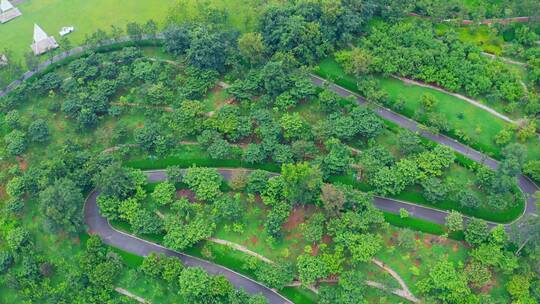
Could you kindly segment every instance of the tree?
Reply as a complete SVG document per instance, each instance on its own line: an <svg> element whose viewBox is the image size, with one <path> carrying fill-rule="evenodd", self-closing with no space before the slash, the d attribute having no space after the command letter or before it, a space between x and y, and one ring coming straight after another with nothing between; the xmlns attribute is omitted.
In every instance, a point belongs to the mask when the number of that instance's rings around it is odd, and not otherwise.
<svg viewBox="0 0 540 304"><path fill-rule="evenodd" d="M145 151L149 153L157 153L166 146L169 145L165 137L160 130L163 130L159 125L154 123L151 123L135 130L134 135L136 143Z"/></svg>
<svg viewBox="0 0 540 304"><path fill-rule="evenodd" d="M181 103L179 108L174 110L172 114L169 122L169 126L181 136L194 135L201 131L203 124L205 112L202 103L197 101L192 101L186 100Z"/></svg>
<svg viewBox="0 0 540 304"><path fill-rule="evenodd" d="M284 183L284 190L283 188L285 198L292 204L299 204L304 205L312 203L315 203L320 193L320 189L323 183L322 180L322 174L318 167L312 167L307 163L300 163L296 164L283 164L281 171Z"/></svg>
<svg viewBox="0 0 540 304"><path fill-rule="evenodd" d="M527 162L524 167L524 172L536 180L540 180L540 161L538 160L534 160L532 161Z"/></svg>
<svg viewBox="0 0 540 304"><path fill-rule="evenodd" d="M49 140L50 138L50 133L49 128L46 121L42 119L37 119L32 122L29 126L28 130L28 134L31 140L35 142L45 142Z"/></svg>
<svg viewBox="0 0 540 304"><path fill-rule="evenodd" d="M355 263L367 262L371 260L382 248L382 237L379 235L368 233L363 234L353 233L345 233L344 235L339 237L339 241L347 247L351 253L352 257L352 262Z"/></svg>
<svg viewBox="0 0 540 304"><path fill-rule="evenodd" d="M492 275L490 269L486 266L476 261L472 261L467 264L464 270L465 275L470 285L474 288L482 288L491 281Z"/></svg>
<svg viewBox="0 0 540 304"><path fill-rule="evenodd" d="M358 270L350 270L341 274L337 286L329 285L324 285L320 287L319 299L321 304L333 304L337 303L344 304L367 304L368 302L365 297L365 285L357 283L365 280L364 273Z"/></svg>
<svg viewBox="0 0 540 304"><path fill-rule="evenodd" d="M408 210L404 208L400 208L399 210L399 214L400 218L404 219L409 218L410 214Z"/></svg>
<svg viewBox="0 0 540 304"><path fill-rule="evenodd" d="M41 213L46 217L46 226L53 231L57 231L61 229L73 233L78 232L82 227L82 207L84 202L84 198L81 191L72 180L65 178L58 180L52 185L43 190L39 195Z"/></svg>
<svg viewBox="0 0 540 304"><path fill-rule="evenodd" d="M267 171L259 170L255 170L250 173L248 177L246 192L254 194L255 193L259 193L259 194L263 192L267 185L267 182L270 177L270 175Z"/></svg>
<svg viewBox="0 0 540 304"><path fill-rule="evenodd" d="M246 162L250 164L260 163L263 162L266 157L266 156L260 144L258 144L250 143L243 151L242 159Z"/></svg>
<svg viewBox="0 0 540 304"><path fill-rule="evenodd" d="M199 212L192 217L185 220L180 221L175 217L165 217L165 226L166 234L163 240L164 245L174 250L179 251L183 250L195 244L200 241L211 237L215 229L216 225L211 216Z"/></svg>
<svg viewBox="0 0 540 304"><path fill-rule="evenodd" d="M286 113L282 116L280 120L280 124L283 130L283 134L286 140L303 138L306 134L307 126L302 117L297 112L290 114Z"/></svg>
<svg viewBox="0 0 540 304"><path fill-rule="evenodd" d="M463 216L458 211L452 210L446 217L446 226L449 232L453 232L462 231L464 227L463 224Z"/></svg>
<svg viewBox="0 0 540 304"><path fill-rule="evenodd" d="M194 191L197 199L207 201L211 201L217 198L221 193L220 188L223 181L223 177L217 170L213 168L195 167L191 167L186 170L184 178L184 182L188 185L190 189Z"/></svg>
<svg viewBox="0 0 540 304"><path fill-rule="evenodd" d="M344 145L337 139L331 139L324 143L327 150L328 150L328 154L322 159L321 166L324 176L337 175L344 173L349 166L352 161L350 149Z"/></svg>
<svg viewBox="0 0 540 304"><path fill-rule="evenodd" d="M447 195L449 190L447 184L442 180L435 177L431 177L422 181L421 184L423 188L423 194L426 199L430 201L437 202L443 200Z"/></svg>
<svg viewBox="0 0 540 304"><path fill-rule="evenodd" d="M100 172L94 177L94 182L103 196L108 196L122 200L127 198L134 193L138 186L141 186L146 180L146 176L139 170L128 169L123 167L118 163L114 163L108 166Z"/></svg>
<svg viewBox="0 0 540 304"><path fill-rule="evenodd" d="M169 205L175 200L176 196L176 190L175 185L169 182L162 182L157 185L152 193L152 199L156 202L161 205Z"/></svg>
<svg viewBox="0 0 540 304"><path fill-rule="evenodd" d="M21 119L19 111L16 110L12 110L8 112L7 113L4 117L4 121L8 128L15 129L19 128L21 124Z"/></svg>
<svg viewBox="0 0 540 304"><path fill-rule="evenodd" d="M131 22L126 24L126 32L130 38L135 39L133 40L138 40L142 39L143 31L143 29L141 25L136 22Z"/></svg>
<svg viewBox="0 0 540 304"><path fill-rule="evenodd" d="M289 262L282 261L273 264L265 263L259 263L255 271L255 275L257 280L272 288L281 289L291 283L295 277L294 268Z"/></svg>
<svg viewBox="0 0 540 304"><path fill-rule="evenodd" d="M262 35L259 33L244 33L238 40L238 49L241 55L246 58L250 65L257 65L263 61L265 52L265 48Z"/></svg>
<svg viewBox="0 0 540 304"><path fill-rule="evenodd" d="M7 234L5 239L8 247L10 250L18 252L23 247L29 244L30 244L30 234L25 228L19 227L10 230Z"/></svg>
<svg viewBox="0 0 540 304"><path fill-rule="evenodd" d="M6 186L6 192L11 198L16 199L22 199L23 196L26 191L25 188L25 181L22 177L18 177L16 176L9 180L9 181Z"/></svg>
<svg viewBox="0 0 540 304"><path fill-rule="evenodd" d="M6 149L9 154L15 156L21 155L26 150L27 146L26 135L24 132L18 130L14 130L4 136L4 140L6 144Z"/></svg>
<svg viewBox="0 0 540 304"><path fill-rule="evenodd" d="M444 303L473 303L476 296L471 293L471 291L467 285L467 281L465 275L460 271L456 270L453 264L447 260L440 260L432 267L431 267L427 276L418 282L417 286L420 292L435 299L442 301Z"/></svg>
<svg viewBox="0 0 540 304"><path fill-rule="evenodd" d="M370 69L373 59L371 55L367 50L360 48L356 47L349 51L340 51L335 54L336 61L342 66L347 74L352 75L359 78L364 76L369 73Z"/></svg>
<svg viewBox="0 0 540 304"><path fill-rule="evenodd" d="M319 279L325 278L329 275L327 267L323 260L318 256L313 256L311 253L311 247L306 245L305 253L297 257L297 267L299 275L299 279L304 287L308 287L314 284Z"/></svg>
<svg viewBox="0 0 540 304"><path fill-rule="evenodd" d="M399 230L397 237L397 245L401 247L406 250L411 250L415 249L416 245L415 233L414 231L407 228L403 228Z"/></svg>
<svg viewBox="0 0 540 304"><path fill-rule="evenodd" d="M524 275L513 275L510 279L506 286L507 290L511 296L515 301L512 303L534 303L535 301L530 294L530 286L531 288L530 276Z"/></svg>
<svg viewBox="0 0 540 304"><path fill-rule="evenodd" d="M516 255L519 255L524 248L526 252L533 252L539 249L540 243L540 218L536 216L530 215L526 215L511 225L510 234L510 238L512 242L517 245Z"/></svg>
<svg viewBox="0 0 540 304"><path fill-rule="evenodd" d="M146 275L156 278L160 277L162 273L161 260L165 257L164 255L160 255L154 252L151 252L151 253L143 258L143 262L142 263L139 267L140 270Z"/></svg>
<svg viewBox="0 0 540 304"><path fill-rule="evenodd" d="M225 64L228 47L221 34L210 32L206 27L197 27L192 32L192 38L189 50L187 50L186 57L190 64L197 68L204 69L212 69L218 71L223 71Z"/></svg>
<svg viewBox="0 0 540 304"><path fill-rule="evenodd" d="M150 19L144 24L143 28L143 32L153 38L155 38L157 31L157 25L154 21Z"/></svg>
<svg viewBox="0 0 540 304"><path fill-rule="evenodd" d="M397 144L399 150L403 155L407 155L416 154L424 151L424 148L419 136L412 132L408 130L403 130L398 133Z"/></svg>
<svg viewBox="0 0 540 304"><path fill-rule="evenodd" d="M164 46L166 51L173 54L177 56L182 55L189 49L191 42L191 32L187 25L170 25L164 30L163 34L165 38L164 41Z"/></svg>
<svg viewBox="0 0 540 304"><path fill-rule="evenodd" d="M322 191L320 200L323 202L323 206L325 213L331 217L335 217L339 216L344 207L346 200L345 194L341 190L335 186L331 184L324 184L321 188Z"/></svg>
<svg viewBox="0 0 540 304"><path fill-rule="evenodd" d="M10 252L6 251L0 251L0 274L2 274L6 272L13 264L14 260L12 255Z"/></svg>
<svg viewBox="0 0 540 304"><path fill-rule="evenodd" d="M323 213L315 213L306 223L302 223L300 226L302 233L302 235L306 241L313 243L319 242L322 238L324 232L324 228L325 220Z"/></svg>
<svg viewBox="0 0 540 304"><path fill-rule="evenodd" d="M182 169L178 166L169 166L171 167L167 167L166 171L167 179L168 182L174 184L182 182L183 174Z"/></svg>
<svg viewBox="0 0 540 304"><path fill-rule="evenodd" d="M319 93L318 98L320 107L327 113L331 113L339 109L339 104L340 96L335 93L332 91L326 88L325 88Z"/></svg>
<svg viewBox="0 0 540 304"><path fill-rule="evenodd" d="M224 303L226 295L233 289L232 285L222 276L211 276L205 272L201 267L190 267L183 270L178 279L178 293L186 303L190 304L203 303L210 303L215 304L220 303Z"/></svg>
<svg viewBox="0 0 540 304"><path fill-rule="evenodd" d="M458 192L456 196L461 206L468 208L476 208L480 207L481 203L482 203L477 195L473 192L467 189L463 189Z"/></svg>
<svg viewBox="0 0 540 304"><path fill-rule="evenodd" d="M478 246L487 240L489 233L488 226L486 222L480 219L472 218L467 224L465 232L465 240L470 244L474 246Z"/></svg>
<svg viewBox="0 0 540 304"><path fill-rule="evenodd" d="M232 223L237 221L242 218L243 211L243 207L241 200L240 194L238 192L235 196L228 195L224 195L216 200L213 205L214 207L214 212L217 218L222 220L227 223Z"/></svg>
<svg viewBox="0 0 540 304"><path fill-rule="evenodd" d="M423 94L421 100L422 108L423 108L425 112L431 112L434 108L436 105L437 101L434 96L428 93Z"/></svg>
<svg viewBox="0 0 540 304"><path fill-rule="evenodd" d="M268 213L264 227L267 233L272 237L276 238L280 236L282 226L289 216L291 210L290 205L282 202L279 202L272 206L272 210Z"/></svg>
<svg viewBox="0 0 540 304"><path fill-rule="evenodd" d="M111 35L112 39L116 41L121 38L122 35L124 31L123 30L123 29L117 26L113 25L111 25Z"/></svg>

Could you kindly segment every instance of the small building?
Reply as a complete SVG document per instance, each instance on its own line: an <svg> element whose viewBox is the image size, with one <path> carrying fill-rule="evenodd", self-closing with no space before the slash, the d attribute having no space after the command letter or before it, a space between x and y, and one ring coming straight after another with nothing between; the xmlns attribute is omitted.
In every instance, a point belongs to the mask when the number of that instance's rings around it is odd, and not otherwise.
<svg viewBox="0 0 540 304"><path fill-rule="evenodd" d="M22 14L19 9L15 7L7 0L0 0L0 23L5 23L13 19L22 15Z"/></svg>
<svg viewBox="0 0 540 304"><path fill-rule="evenodd" d="M33 43L31 47L35 55L40 55L56 48L59 46L54 37L53 36L49 36L36 24L34 24L34 28Z"/></svg>

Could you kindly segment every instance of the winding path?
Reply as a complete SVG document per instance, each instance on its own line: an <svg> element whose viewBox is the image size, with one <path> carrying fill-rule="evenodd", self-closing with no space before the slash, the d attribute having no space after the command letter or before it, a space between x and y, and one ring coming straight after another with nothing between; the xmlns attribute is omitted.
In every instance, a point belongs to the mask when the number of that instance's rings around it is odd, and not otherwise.
<svg viewBox="0 0 540 304"><path fill-rule="evenodd" d="M245 276L227 268L212 263L186 254L174 251L162 246L115 229L110 224L106 218L101 215L96 201L99 194L99 191L92 191L86 200L84 210L84 218L90 234L96 234L100 236L104 243L131 253L141 256L146 256L152 252L162 253L171 256L175 256L181 259L186 266L198 266L203 268L211 274L218 275L223 275L237 288L241 288L252 294L260 293L264 295L271 304L286 303L293 303L282 296L275 291ZM426 207L418 206L409 203L380 197L375 197L374 202L375 206L380 209L398 213L400 208L404 208L409 210L422 209ZM396 278L402 287L402 289L398 291L400 295L414 302L417 300L401 279L392 269L385 267L383 263L374 259L375 264L382 268ZM163 181L167 178L166 170L151 170L146 172L148 182L153 183ZM218 171L226 181L232 180L237 173L242 172L248 173L252 171L248 169L237 169L219 168ZM216 239L211 239L212 241L229 246L234 243ZM257 254L259 258L271 261ZM441 214L442 219L444 219L445 214ZM252 252L248 254L256 254Z"/></svg>
<svg viewBox="0 0 540 304"><path fill-rule="evenodd" d="M370 103L375 113L381 117L394 123L404 128L416 133L425 138L446 146L472 160L485 165L493 169L497 168L500 163L486 155L447 136L430 132L421 127L421 124L415 121L381 106ZM445 224L445 218L448 212L409 203L401 202L385 198L375 198L375 205L380 209L398 214L401 205L406 204L406 208L414 217L441 224ZM525 196L526 204L523 215L528 214L537 215L537 210L534 195L539 189L537 185L524 175L520 174L518 178L518 185ZM367 105L368 101L363 97L344 88L315 75L311 75L313 84L320 87L326 87L337 94L343 97L353 96L360 105ZM490 223L492 227L496 223Z"/></svg>
<svg viewBox="0 0 540 304"><path fill-rule="evenodd" d="M422 82L407 78L398 76L392 76L392 77L401 81L407 84L411 84L427 88L441 92L450 95L467 102L479 108L484 110L497 117L507 122L512 124L516 124L516 122L507 116L498 112L492 108L480 102L473 99L457 93L450 92L446 90L436 86Z"/></svg>
<svg viewBox="0 0 540 304"><path fill-rule="evenodd" d="M291 304L294 303L285 298L275 291L245 276L227 268L189 255L168 249L160 245L114 229L109 223L107 219L100 215L96 201L99 191L92 191L88 197L85 204L84 213L85 222L88 228L89 233L99 235L104 243L128 252L141 256L146 256L152 252L162 253L169 256L175 256L181 259L184 264L189 267L197 266L203 268L209 273L215 275L224 275L236 288L240 288L251 294L261 294L266 297L269 303L274 304ZM165 180L166 176L165 170L158 170L156 171L147 171L148 182L157 182ZM232 178L233 170L223 169L219 169L220 172L226 180Z"/></svg>

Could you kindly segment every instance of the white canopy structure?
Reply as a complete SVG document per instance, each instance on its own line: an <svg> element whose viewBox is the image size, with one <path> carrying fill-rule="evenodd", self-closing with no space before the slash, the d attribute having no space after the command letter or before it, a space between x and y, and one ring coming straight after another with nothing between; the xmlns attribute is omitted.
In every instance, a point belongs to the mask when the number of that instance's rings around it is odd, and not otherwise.
<svg viewBox="0 0 540 304"><path fill-rule="evenodd" d="M40 55L46 52L59 47L54 37L47 35L44 30L40 28L37 24L34 24L34 28L33 43L31 47L35 55Z"/></svg>
<svg viewBox="0 0 540 304"><path fill-rule="evenodd" d="M20 11L15 7L7 0L0 0L0 23L5 23L17 17L22 15Z"/></svg>

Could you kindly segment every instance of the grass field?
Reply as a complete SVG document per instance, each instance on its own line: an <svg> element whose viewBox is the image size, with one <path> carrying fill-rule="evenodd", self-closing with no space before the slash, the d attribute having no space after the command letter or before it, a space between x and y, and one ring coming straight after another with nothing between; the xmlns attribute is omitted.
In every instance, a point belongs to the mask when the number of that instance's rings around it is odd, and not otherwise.
<svg viewBox="0 0 540 304"><path fill-rule="evenodd" d="M179 22L203 20L210 9L225 12L227 25L242 31L253 30L257 25L260 12L264 6L256 0L212 0L208 1L186 0L154 0L150 2L141 0L130 0L126 1L114 0L72 0L68 1L58 0L27 0L16 6L23 12L21 16L5 24L0 25L1 49L7 48L13 52L13 60L22 62L24 54L31 51L30 46L32 42L34 22L40 25L48 34L53 36L60 42L59 30L65 26L75 26L75 31L67 36L73 47L83 44L85 37L100 29L110 33L112 24L124 30L127 23L134 22L142 24L153 19L158 25L158 29L163 29L166 21L170 20ZM254 7L258 9L242 10L237 10L242 7ZM42 60L48 57L43 55Z"/></svg>
<svg viewBox="0 0 540 304"><path fill-rule="evenodd" d="M433 95L437 101L434 111L443 115L447 120L451 130L447 134L463 141L458 134L462 133L468 138L465 143L493 157L497 158L501 158L501 148L495 144L494 139L497 134L507 125L507 123L491 114L460 99L444 93L435 90L414 85L408 85L397 79L375 76L380 83L381 89L385 90L388 94L390 99L395 100L402 97L405 101L403 108L399 112L409 117L414 117L416 112L421 106L421 99L423 95L427 93ZM314 71L321 76L333 81L342 86L350 90L358 92L357 81L353 77L346 75L342 68L332 58L324 60ZM540 154L540 140L535 137L523 143L527 148L528 160L538 159ZM420 122L425 123L421 118Z"/></svg>
<svg viewBox="0 0 540 304"><path fill-rule="evenodd" d="M112 24L125 30L125 25L130 22L144 23L151 19L162 26L169 9L175 2L175 0L154 0L150 2L141 0L118 1L114 0L95 0L91 1L77 0L66 1L60 0L28 0L16 6L23 12L21 16L5 24L0 25L0 37L9 44L1 46L11 49L14 53L15 59L22 59L24 53L30 52L30 46L32 42L34 22L40 25L48 34L54 36L59 43L59 30L64 26L75 26L75 31L67 36L73 46L81 45L84 41L85 37L99 29L109 32Z"/></svg>

